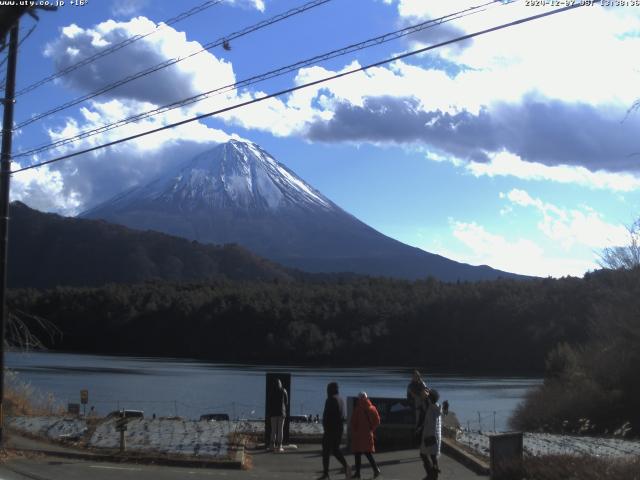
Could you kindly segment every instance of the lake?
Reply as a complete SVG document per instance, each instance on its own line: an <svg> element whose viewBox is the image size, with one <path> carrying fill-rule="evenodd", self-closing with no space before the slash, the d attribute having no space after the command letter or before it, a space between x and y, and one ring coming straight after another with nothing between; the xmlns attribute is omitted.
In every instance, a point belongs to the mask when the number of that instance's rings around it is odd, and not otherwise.
<svg viewBox="0 0 640 480"><path fill-rule="evenodd" d="M5 360L7 367L16 372L21 381L27 382L45 398L50 392L60 404L80 403L80 389L89 389L89 404L101 415L120 408L141 409L149 416L154 413L159 416L174 415L197 419L203 413L227 413L233 418L264 418L265 372L291 372L291 414L322 414L327 382L338 381L342 396L355 396L363 390L373 397L404 397L410 377L410 370L405 368L330 368L266 366L209 363L195 360L32 352L28 353L8 352ZM473 429L492 430L506 431L508 417L524 396L527 390L540 384L542 380L538 378L486 377L455 375L440 375L423 372L429 385L438 389L442 400L449 400L451 410L455 412L463 426Z"/></svg>

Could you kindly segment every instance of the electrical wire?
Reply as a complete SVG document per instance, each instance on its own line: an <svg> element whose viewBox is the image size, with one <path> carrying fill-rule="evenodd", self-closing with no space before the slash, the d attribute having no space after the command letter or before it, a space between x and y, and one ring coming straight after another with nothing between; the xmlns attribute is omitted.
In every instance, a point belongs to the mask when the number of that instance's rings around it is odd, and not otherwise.
<svg viewBox="0 0 640 480"><path fill-rule="evenodd" d="M301 6L300 6L261 22L204 45L203 48L185 56L175 57L107 85L86 95L82 96L34 116L17 124L13 130L19 129L31 124L41 119L108 92L118 87L130 82L151 74L221 45L224 45L231 41L295 15L302 13L308 10L329 2L330 0L313 0Z"/></svg>
<svg viewBox="0 0 640 480"><path fill-rule="evenodd" d="M19 158L39 153L124 126L132 123L201 101L214 96L229 92L291 72L295 70L354 52L375 46L455 20L485 11L484 7L497 3L505 4L504 0L494 0L475 6L450 14L407 27L354 44L319 55L258 75L230 84L223 86L165 105L110 123L88 130L81 132L76 135L45 144L14 154L12 158ZM505 3L513 3L519 0L512 0Z"/></svg>
<svg viewBox="0 0 640 480"><path fill-rule="evenodd" d="M205 10L224 1L222 0L209 0L178 15L158 24L155 29L144 34L140 34L129 37L84 59L57 72L41 79L17 91L15 96L17 97L36 89L41 86L54 80L70 73L81 67L89 64L99 59L123 48L137 41L147 37L155 33L164 26L169 26Z"/></svg>
<svg viewBox="0 0 640 480"><path fill-rule="evenodd" d="M317 80L285 89L280 91L214 111L206 113L187 119L133 135L82 150L74 152L25 167L11 171L12 174L21 172L47 165L105 148L169 129L174 128L196 121L257 103L286 94L331 81L399 60L449 45L493 32L575 9L585 5L581 3L576 3L565 7L523 18L493 27L461 36L442 42L398 55L361 67L352 69Z"/></svg>

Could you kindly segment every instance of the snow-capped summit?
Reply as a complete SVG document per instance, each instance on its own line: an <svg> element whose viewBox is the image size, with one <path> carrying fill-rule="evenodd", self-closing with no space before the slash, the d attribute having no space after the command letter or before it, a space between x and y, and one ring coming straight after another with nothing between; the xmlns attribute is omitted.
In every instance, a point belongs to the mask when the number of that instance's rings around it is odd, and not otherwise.
<svg viewBox="0 0 640 480"><path fill-rule="evenodd" d="M206 243L237 243L260 255L287 265L310 271L366 273L407 278L420 278L431 276L447 280L493 278L505 274L485 266L477 267L459 263L404 244L380 233L343 210L254 143L232 140L194 157L176 170L166 173L148 184L131 189L82 214L86 218L102 219L137 229L154 230Z"/></svg>
<svg viewBox="0 0 640 480"><path fill-rule="evenodd" d="M191 211L203 208L232 208L265 210L275 210L282 207L299 207L329 209L337 208L333 203L298 177L291 171L254 143L232 140L199 155L180 167L177 172L171 172L160 177L146 186L132 190L116 198L118 204L124 203L128 204L136 199L152 201L171 206L178 207L183 211Z"/></svg>

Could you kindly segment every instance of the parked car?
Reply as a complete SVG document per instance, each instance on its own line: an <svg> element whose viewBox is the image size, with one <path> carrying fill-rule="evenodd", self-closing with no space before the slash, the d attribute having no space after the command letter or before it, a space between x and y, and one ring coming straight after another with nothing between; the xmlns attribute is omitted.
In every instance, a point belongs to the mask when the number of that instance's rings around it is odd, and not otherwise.
<svg viewBox="0 0 640 480"><path fill-rule="evenodd" d="M200 421L229 421L229 415L224 413L219 413L217 414L205 414L200 416Z"/></svg>
<svg viewBox="0 0 640 480"><path fill-rule="evenodd" d="M290 422L295 423L306 423L309 421L307 416L305 415L290 415L289 418Z"/></svg>
<svg viewBox="0 0 640 480"><path fill-rule="evenodd" d="M114 418L122 418L122 417L130 419L133 418L144 418L144 412L140 410L134 410L124 409L110 412L106 417L107 419Z"/></svg>

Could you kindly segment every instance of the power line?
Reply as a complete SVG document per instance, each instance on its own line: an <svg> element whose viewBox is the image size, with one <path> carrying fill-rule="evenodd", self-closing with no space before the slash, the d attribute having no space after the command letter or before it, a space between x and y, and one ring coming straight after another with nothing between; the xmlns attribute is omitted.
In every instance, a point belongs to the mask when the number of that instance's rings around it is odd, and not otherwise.
<svg viewBox="0 0 640 480"><path fill-rule="evenodd" d="M17 173L54 163L142 137L148 135L187 124L196 121L247 106L306 88L331 81L399 60L462 41L486 34L560 13L582 7L583 3L577 3L565 7L534 15L462 36L385 59L362 67L356 68L336 74L314 81L292 87L254 99L167 125L116 140L100 145L61 156L12 171L11 173Z"/></svg>
<svg viewBox="0 0 640 480"><path fill-rule="evenodd" d="M76 134L76 135L38 146L13 155L14 159L42 152L86 138L178 108L205 100L219 94L226 93L291 72L297 69L378 45L455 20L484 11L484 7L497 3L504 4L513 3L517 1L492 0L483 4L475 6L450 14L414 25L319 55L258 75L230 84L223 86L144 112Z"/></svg>
<svg viewBox="0 0 640 480"><path fill-rule="evenodd" d="M185 56L173 58L112 83L88 94L65 103L59 106L34 116L17 124L14 128L14 130L24 127L46 117L108 92L127 83L178 63L217 46L227 44L231 41L295 15L302 13L308 10L329 2L330 0L313 0L301 6L300 6L261 22L204 45L203 48Z"/></svg>
<svg viewBox="0 0 640 480"><path fill-rule="evenodd" d="M155 29L144 34L140 34L129 37L82 60L55 73L41 79L17 91L16 96L20 96L33 90L45 84L70 73L81 67L89 64L99 59L123 48L137 41L147 37L155 33L163 26L169 26L205 10L224 1L222 0L209 0L161 23Z"/></svg>

